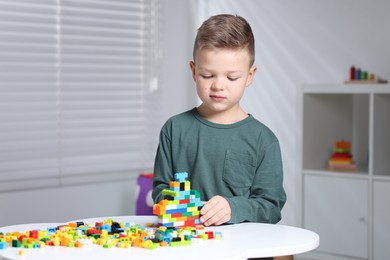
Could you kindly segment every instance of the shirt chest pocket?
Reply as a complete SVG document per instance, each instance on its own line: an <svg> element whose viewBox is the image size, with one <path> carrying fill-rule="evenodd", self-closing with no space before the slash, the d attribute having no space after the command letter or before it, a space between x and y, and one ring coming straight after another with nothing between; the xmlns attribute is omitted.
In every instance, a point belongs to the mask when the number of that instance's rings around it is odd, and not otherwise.
<svg viewBox="0 0 390 260"><path fill-rule="evenodd" d="M256 161L253 157L248 154L241 153L235 151L227 150L226 152L225 159L223 177L224 182L228 184L229 186L239 188L247 188L251 186L255 174L256 166Z"/></svg>

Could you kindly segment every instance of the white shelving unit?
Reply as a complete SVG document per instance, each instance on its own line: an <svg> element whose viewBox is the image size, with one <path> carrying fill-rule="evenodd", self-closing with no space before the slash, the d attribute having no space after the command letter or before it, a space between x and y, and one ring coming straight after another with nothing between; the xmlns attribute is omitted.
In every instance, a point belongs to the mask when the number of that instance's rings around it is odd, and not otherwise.
<svg viewBox="0 0 390 260"><path fill-rule="evenodd" d="M302 223L303 227L317 232L320 236L320 245L318 249L310 253L303 255L305 259L347 260L356 259L366 259L375 260L388 259L390 255L389 243L390 239L390 190L390 85L386 84L361 85L349 84L319 84L315 85L304 85L302 96L301 166L303 195L302 200ZM358 167L358 172L333 172L327 170L327 163L333 151L334 143L339 140L347 140L352 142L352 150L353 158Z"/></svg>

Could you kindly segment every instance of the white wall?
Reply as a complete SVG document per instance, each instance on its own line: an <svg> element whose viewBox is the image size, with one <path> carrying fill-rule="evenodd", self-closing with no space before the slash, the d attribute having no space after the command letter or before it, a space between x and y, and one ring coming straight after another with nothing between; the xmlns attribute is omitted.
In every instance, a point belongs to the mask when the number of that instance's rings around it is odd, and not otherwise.
<svg viewBox="0 0 390 260"><path fill-rule="evenodd" d="M77 219L88 218L99 216L112 216L129 215L134 214L135 188L136 182L133 180L121 180L123 181L87 184L72 186L57 187L46 189L19 191L0 193L0 203L1 207L0 216L0 226L11 225L25 223L59 223Z"/></svg>
<svg viewBox="0 0 390 260"><path fill-rule="evenodd" d="M162 38L162 65L160 71L161 92L163 101L163 117L161 121L161 125L170 117L176 114L192 108L196 105L197 100L195 87L192 82L189 63L192 58L192 49L194 34L193 26L194 13L190 5L190 1L176 0L165 0L161 2L163 15L162 20L164 31Z"/></svg>

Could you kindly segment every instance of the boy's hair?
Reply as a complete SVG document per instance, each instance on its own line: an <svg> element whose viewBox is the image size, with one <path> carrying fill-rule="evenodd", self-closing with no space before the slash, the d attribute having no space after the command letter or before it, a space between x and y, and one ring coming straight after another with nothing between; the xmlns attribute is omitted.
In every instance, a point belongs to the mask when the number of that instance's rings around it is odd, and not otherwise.
<svg viewBox="0 0 390 260"><path fill-rule="evenodd" d="M248 22L240 16L227 14L221 14L219 15L212 16L204 22L199 28L195 41L193 51L193 57L194 61L198 51L204 49L212 49L217 48L237 50L246 49L250 56L250 67L254 64L255 56L255 45L252 30Z"/></svg>

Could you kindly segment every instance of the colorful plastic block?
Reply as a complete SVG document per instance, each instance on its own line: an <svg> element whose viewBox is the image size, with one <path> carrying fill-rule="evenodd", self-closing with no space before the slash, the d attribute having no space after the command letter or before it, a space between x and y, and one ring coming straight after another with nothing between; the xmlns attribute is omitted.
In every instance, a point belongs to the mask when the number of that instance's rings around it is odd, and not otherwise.
<svg viewBox="0 0 390 260"><path fill-rule="evenodd" d="M163 190L162 193L166 198L153 206L153 213L158 216L159 224L164 226L171 227L194 226L200 224L200 213L199 209L203 206L203 204L200 198L200 192L191 189L190 181L187 180L188 176L188 172L175 173L175 181L170 181L170 189Z"/></svg>

